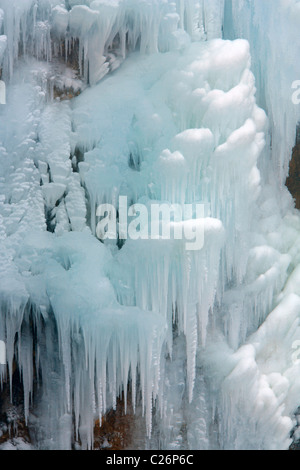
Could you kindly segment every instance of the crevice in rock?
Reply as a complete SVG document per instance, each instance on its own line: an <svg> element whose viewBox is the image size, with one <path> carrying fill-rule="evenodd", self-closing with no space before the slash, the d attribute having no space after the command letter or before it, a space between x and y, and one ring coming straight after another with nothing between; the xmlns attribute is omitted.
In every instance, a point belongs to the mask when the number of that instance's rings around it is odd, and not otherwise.
<svg viewBox="0 0 300 470"><path fill-rule="evenodd" d="M112 409L105 414L100 425L99 420L96 421L94 431L94 450L127 450L135 448L136 442L134 436L137 427L142 424L138 416L134 411L131 401L131 395L129 392L127 400L127 411L125 415L125 405L124 394L118 399L115 411Z"/></svg>

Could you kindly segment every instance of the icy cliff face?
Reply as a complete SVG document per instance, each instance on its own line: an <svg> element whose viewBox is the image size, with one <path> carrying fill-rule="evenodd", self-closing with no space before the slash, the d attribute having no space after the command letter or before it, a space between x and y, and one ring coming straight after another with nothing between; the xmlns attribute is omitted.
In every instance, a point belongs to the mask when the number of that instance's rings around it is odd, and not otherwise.
<svg viewBox="0 0 300 470"><path fill-rule="evenodd" d="M224 20L224 34L226 38L244 37L249 40L252 57L252 68L255 74L258 99L260 105L267 109L270 122L272 153L272 165L273 175L277 180L277 184L284 185L292 149L295 143L295 130L299 120L299 106L293 98L299 85L294 84L299 78L299 65L297 60L299 45L297 38L300 20L300 2L296 0L288 0L274 3L274 7L270 8L267 1L256 0L252 1L236 0L227 0L225 7Z"/></svg>
<svg viewBox="0 0 300 470"><path fill-rule="evenodd" d="M93 447L93 422L114 405L123 391L145 415L145 446L179 449L232 448L280 449L289 447L294 415L300 403L299 357L300 279L300 218L286 189L280 187L287 173L289 152L294 142L300 107L292 104L292 82L300 78L297 56L299 3L262 0L250 2L236 0L118 1L0 0L0 57L3 78L7 84L7 105L0 108L0 239L0 340L6 343L8 370L0 364L0 381L11 380L14 360L23 376L25 413L36 448L71 448L74 443L73 425L83 449ZM140 237L123 239L120 214L133 206L132 218L142 205L150 212L156 204L191 206L191 212L172 228L199 229L205 240L199 250L187 250L186 240L143 237L148 223L140 218ZM100 204L113 204L117 215L117 239L100 242L97 209ZM283 53L287 43L291 45L275 80L271 78L277 55ZM256 105L256 85L260 103L269 114L270 127L265 112ZM278 18L283 32L280 41L274 26ZM195 221L196 204L203 206L202 216ZM269 128L272 136L272 152L269 148ZM61 99L82 93L70 101Z"/></svg>

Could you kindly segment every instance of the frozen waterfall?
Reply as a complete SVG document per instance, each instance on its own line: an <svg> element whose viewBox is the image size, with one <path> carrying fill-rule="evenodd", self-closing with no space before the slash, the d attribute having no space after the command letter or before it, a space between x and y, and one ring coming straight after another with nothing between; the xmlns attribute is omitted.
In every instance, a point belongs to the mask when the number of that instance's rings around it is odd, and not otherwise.
<svg viewBox="0 0 300 470"><path fill-rule="evenodd" d="M285 185L300 118L300 72L299 53L300 1L289 0L0 0L0 77L5 87L5 104L0 104L0 397L8 390L13 401L15 373L21 378L24 400L24 418L34 449L91 449L94 445L94 427L123 397L125 414L131 405L143 430L138 444L146 449L287 449L300 435L296 413L300 403L300 216ZM168 227L170 235L149 236L149 229Z"/></svg>

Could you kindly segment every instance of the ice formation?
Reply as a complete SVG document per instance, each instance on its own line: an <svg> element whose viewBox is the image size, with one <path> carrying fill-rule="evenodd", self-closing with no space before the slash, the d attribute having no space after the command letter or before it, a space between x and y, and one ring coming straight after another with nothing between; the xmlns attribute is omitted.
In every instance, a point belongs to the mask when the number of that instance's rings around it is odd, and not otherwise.
<svg viewBox="0 0 300 470"><path fill-rule="evenodd" d="M11 388L14 365L18 366L24 389L24 411L35 448L69 449L79 442L82 449L93 447L93 422L107 412L122 394L145 416L145 448L182 449L288 449L296 425L295 414L300 404L300 236L300 217L284 184L300 112L292 102L292 83L300 77L298 57L299 44L300 2L293 0L145 0L0 0L0 65L7 90L6 103L0 107L0 301L0 341L5 342L8 367L0 366L1 385L9 379ZM202 203L204 216L195 222L205 236L202 250L186 251L185 240L146 239L106 240L102 244L97 237L97 206L111 203L119 214L119 201L126 196L129 206L179 205ZM180 223L189 228L195 212Z"/></svg>

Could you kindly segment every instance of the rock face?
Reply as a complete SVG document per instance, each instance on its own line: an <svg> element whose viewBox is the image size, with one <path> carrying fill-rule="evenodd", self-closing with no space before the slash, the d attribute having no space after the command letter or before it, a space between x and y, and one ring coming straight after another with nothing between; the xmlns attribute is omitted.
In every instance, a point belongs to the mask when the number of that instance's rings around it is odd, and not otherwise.
<svg viewBox="0 0 300 470"><path fill-rule="evenodd" d="M5 384L3 390L0 390L0 450L26 450L33 449L30 436L29 430L25 423L24 414L23 391L22 384L19 378L19 371L16 370L13 377L13 396L11 401L8 384ZM124 413L125 404L123 398L117 401L116 410L111 410L103 417L101 427L98 419L95 423L94 435L95 433L94 446L94 450L112 450L110 451L133 449L134 441L136 445L135 432L139 425L137 416L135 416L130 400L128 400L127 413Z"/></svg>
<svg viewBox="0 0 300 470"><path fill-rule="evenodd" d="M10 397L9 388L8 384L5 384L2 390L0 390L0 450L27 450L31 448L31 441L28 428L25 423L23 404L23 388L20 379L20 375L18 370L15 370L13 377L13 388L12 397Z"/></svg>
<svg viewBox="0 0 300 470"><path fill-rule="evenodd" d="M289 176L286 181L286 185L295 200L296 209L300 209L300 125L297 132L297 139L296 144L293 150L292 158L290 163Z"/></svg>

